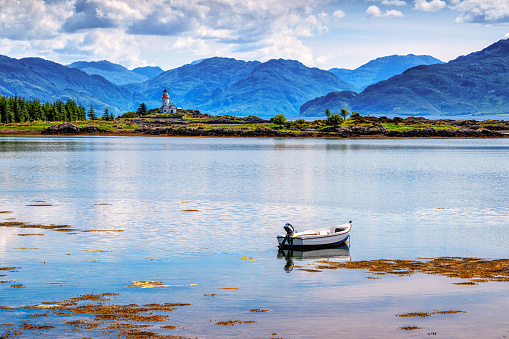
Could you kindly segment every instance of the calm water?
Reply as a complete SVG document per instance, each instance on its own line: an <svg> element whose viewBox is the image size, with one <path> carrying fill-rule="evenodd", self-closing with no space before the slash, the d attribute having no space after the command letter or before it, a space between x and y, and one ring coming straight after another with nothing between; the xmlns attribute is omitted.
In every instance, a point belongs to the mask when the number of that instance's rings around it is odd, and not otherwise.
<svg viewBox="0 0 509 339"><path fill-rule="evenodd" d="M509 139L472 140L327 140L134 137L4 137L0 137L0 212L0 221L19 221L37 224L66 224L82 230L125 230L113 233L91 232L71 234L49 230L0 228L0 267L21 267L18 272L0 271L1 280L14 280L24 288L12 288L10 283L0 283L0 306L36 305L85 293L119 293L113 303L137 304L179 302L192 304L172 312L170 324L181 326L171 330L151 329L159 333L202 338L233 337L271 338L324 337L419 337L435 331L440 337L502 337L509 334L509 284L490 282L474 286L452 285L460 280L419 274L409 277L385 276L378 280L365 279L369 274L359 270L342 270L313 273L290 268L291 262L298 267L327 257L333 260L359 260L389 258L411 259L443 256L509 258L509 210L508 197ZM275 236L288 221L299 231L353 220L350 244L345 248L288 259L278 257ZM100 337L91 331L73 333L55 316L40 320L60 325L40 336ZM430 312L434 310L462 310L468 313L409 319L394 316L402 312ZM0 323L20 324L26 311L0 311ZM154 288L128 287L133 280L161 282L168 285L191 285ZM215 322L238 319L257 322L234 326L215 326ZM403 332L397 328L412 325L423 329ZM24 332L21 337L33 337L37 332ZM17 236L21 233L45 234L41 236ZM270 310L263 313L248 312L256 308Z"/></svg>

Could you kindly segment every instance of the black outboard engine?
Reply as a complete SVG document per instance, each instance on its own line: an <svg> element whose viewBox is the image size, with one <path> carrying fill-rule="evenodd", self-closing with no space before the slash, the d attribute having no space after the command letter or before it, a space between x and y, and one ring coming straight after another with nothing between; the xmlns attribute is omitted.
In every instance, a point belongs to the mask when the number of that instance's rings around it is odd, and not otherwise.
<svg viewBox="0 0 509 339"><path fill-rule="evenodd" d="M284 227L285 231L286 231L287 235L292 236L294 234L295 230L293 226L291 224L287 223L286 223Z"/></svg>
<svg viewBox="0 0 509 339"><path fill-rule="evenodd" d="M286 223L284 227L285 230L287 234L286 235L279 247L282 249L286 241L287 243L287 240L289 245L293 245L293 239L292 237L295 231L294 227L291 224L287 223Z"/></svg>

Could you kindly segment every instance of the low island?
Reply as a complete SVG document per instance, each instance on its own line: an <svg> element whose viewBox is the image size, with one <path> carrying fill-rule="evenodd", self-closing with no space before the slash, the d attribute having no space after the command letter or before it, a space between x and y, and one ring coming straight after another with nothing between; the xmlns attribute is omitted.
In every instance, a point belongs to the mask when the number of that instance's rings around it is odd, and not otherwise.
<svg viewBox="0 0 509 339"><path fill-rule="evenodd" d="M509 121L501 120L455 120L447 119L431 120L421 117L394 118L353 115L345 119L335 119L336 113L323 120L307 121L300 119L288 122L282 114L269 120L265 120L254 116L242 117L226 116L212 116L194 111L184 111L175 114L122 117L111 120L93 119L69 122L42 122L6 123L0 124L0 134L18 134L35 135L39 134L98 135L137 136L144 135L161 136L241 137L328 138L490 138L509 137Z"/></svg>

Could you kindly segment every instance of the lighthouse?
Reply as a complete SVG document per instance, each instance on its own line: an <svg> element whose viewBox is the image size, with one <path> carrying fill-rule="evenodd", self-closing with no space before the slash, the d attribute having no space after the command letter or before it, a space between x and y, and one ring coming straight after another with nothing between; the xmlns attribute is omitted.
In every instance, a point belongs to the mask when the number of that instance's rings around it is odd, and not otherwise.
<svg viewBox="0 0 509 339"><path fill-rule="evenodd" d="M162 100L162 106L160 109L160 113L177 113L181 111L181 108L177 108L172 102L170 105L168 92L166 89L163 91Z"/></svg>
<svg viewBox="0 0 509 339"><path fill-rule="evenodd" d="M160 109L160 113L168 113L170 112L169 97L168 92L166 89L163 91L162 100L162 106Z"/></svg>

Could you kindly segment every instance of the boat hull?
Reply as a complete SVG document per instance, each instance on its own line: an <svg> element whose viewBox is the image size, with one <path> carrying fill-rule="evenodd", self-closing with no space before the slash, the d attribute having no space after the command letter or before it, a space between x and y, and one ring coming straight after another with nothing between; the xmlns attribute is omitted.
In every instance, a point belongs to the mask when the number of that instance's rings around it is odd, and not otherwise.
<svg viewBox="0 0 509 339"><path fill-rule="evenodd" d="M349 235L345 238L335 242L319 243L310 243L305 241L303 242L296 241L296 239L294 239L294 241L292 245L285 243L286 244L281 246L282 241L284 238L283 236L280 240L279 235L278 238L279 248L286 250L298 250L302 251L305 250L309 250L320 249L330 247L335 247L345 243L348 239Z"/></svg>
<svg viewBox="0 0 509 339"><path fill-rule="evenodd" d="M315 249L338 246L344 243L348 240L351 227L351 223L343 225L296 233L284 242L285 236L281 235L277 236L278 243L280 249L304 250L311 249ZM335 232L338 228L342 231Z"/></svg>

